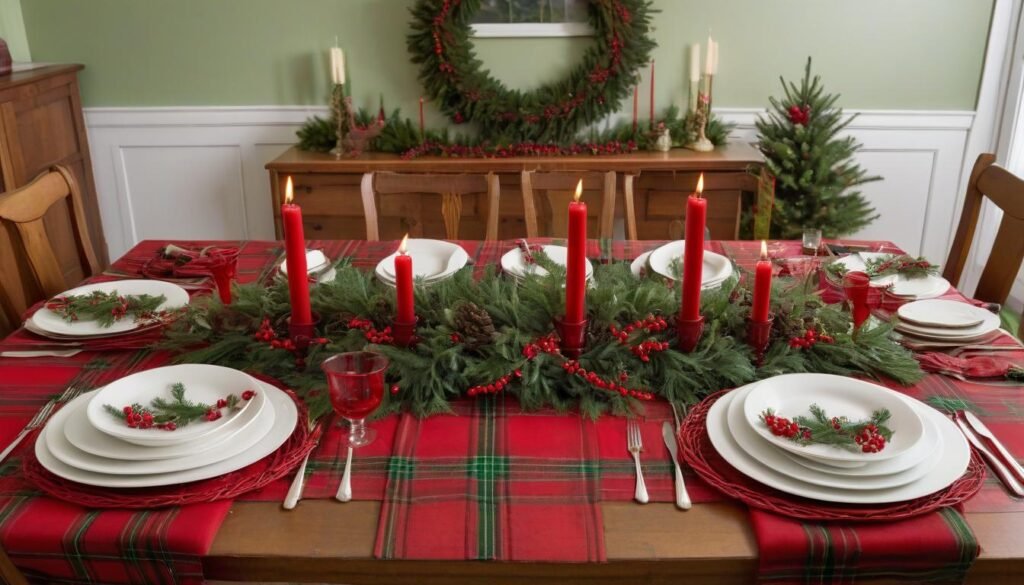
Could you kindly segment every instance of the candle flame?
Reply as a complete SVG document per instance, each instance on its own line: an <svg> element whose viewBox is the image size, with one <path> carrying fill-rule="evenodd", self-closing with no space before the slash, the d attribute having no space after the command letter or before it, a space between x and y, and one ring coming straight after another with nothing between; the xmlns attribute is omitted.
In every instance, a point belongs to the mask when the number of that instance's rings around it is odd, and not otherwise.
<svg viewBox="0 0 1024 585"><path fill-rule="evenodd" d="M768 255L766 241L762 240L761 244L761 248L760 257L763 261L768 259Z"/></svg>
<svg viewBox="0 0 1024 585"><path fill-rule="evenodd" d="M401 242L398 250L400 254L405 255L407 252L407 246L408 234L406 234L403 238Z"/></svg>
<svg viewBox="0 0 1024 585"><path fill-rule="evenodd" d="M287 204L291 204L294 198L293 189L293 184L292 177L288 176L286 181L284 202Z"/></svg>
<svg viewBox="0 0 1024 585"><path fill-rule="evenodd" d="M701 198L704 187L704 177L702 172L699 177L696 189L696 197Z"/></svg>
<svg viewBox="0 0 1024 585"><path fill-rule="evenodd" d="M581 197L583 187L583 183L582 179L580 179L575 189L574 200L575 202L579 202Z"/></svg>

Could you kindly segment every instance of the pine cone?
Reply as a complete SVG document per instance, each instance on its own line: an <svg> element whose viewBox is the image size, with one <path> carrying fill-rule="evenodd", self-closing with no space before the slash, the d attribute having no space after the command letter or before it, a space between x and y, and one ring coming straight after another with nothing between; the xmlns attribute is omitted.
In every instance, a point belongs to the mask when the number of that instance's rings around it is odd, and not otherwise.
<svg viewBox="0 0 1024 585"><path fill-rule="evenodd" d="M476 348L494 343L497 336L493 322L489 314L483 309L471 302L464 302L455 307L453 319L454 326L462 336L465 344L471 348Z"/></svg>

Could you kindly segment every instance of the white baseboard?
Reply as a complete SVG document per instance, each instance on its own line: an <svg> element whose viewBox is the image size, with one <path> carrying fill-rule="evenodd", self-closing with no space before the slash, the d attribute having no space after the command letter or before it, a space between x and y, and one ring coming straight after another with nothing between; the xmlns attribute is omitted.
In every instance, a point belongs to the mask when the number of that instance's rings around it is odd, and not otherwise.
<svg viewBox="0 0 1024 585"><path fill-rule="evenodd" d="M225 107L86 108L85 115L108 248L116 258L140 240L150 238L271 238L273 234L269 181L264 165L295 142L295 132L310 115L326 115L326 108L298 106ZM863 232L864 237L893 240L911 252L924 254L936 262L945 262L959 198L958 185L966 138L974 119L974 112L950 111L850 111L858 116L846 130L865 145L857 158L872 172L886 176L884 181L864 186L865 195L877 206L883 218ZM735 140L754 140L754 120L762 110L745 108L718 108L715 113L736 125Z"/></svg>

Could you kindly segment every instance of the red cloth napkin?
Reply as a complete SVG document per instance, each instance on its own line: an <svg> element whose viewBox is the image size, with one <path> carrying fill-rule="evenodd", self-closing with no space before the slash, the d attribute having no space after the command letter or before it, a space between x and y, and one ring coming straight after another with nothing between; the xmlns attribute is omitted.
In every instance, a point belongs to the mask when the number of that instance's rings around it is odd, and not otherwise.
<svg viewBox="0 0 1024 585"><path fill-rule="evenodd" d="M894 522L858 523L834 522L824 523L795 520L770 512L754 509L749 510L759 549L759 578L761 582L802 584L811 583L851 583L864 578L922 579L930 583L961 583L980 550L978 543L961 513L954 508L943 508L938 512Z"/></svg>
<svg viewBox="0 0 1024 585"><path fill-rule="evenodd" d="M140 271L142 275L152 278L185 277L205 276L211 274L212 268L238 256L240 248L236 247L202 246L190 246L182 247L169 244L159 250L156 255L148 260L142 267Z"/></svg>
<svg viewBox="0 0 1024 585"><path fill-rule="evenodd" d="M955 357L947 354L936 352L915 353L916 358L923 369L928 372L957 375L969 378L1006 378L1011 371L1018 368L1012 361L1002 357L981 355L964 357Z"/></svg>

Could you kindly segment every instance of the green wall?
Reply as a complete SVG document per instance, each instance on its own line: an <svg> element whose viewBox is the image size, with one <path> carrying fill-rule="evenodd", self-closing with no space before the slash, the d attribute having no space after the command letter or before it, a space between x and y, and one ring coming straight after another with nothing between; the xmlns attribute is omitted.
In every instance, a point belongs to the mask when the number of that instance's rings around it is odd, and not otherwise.
<svg viewBox="0 0 1024 585"><path fill-rule="evenodd" d="M23 20L20 0L0 0L0 37L6 41L9 50L14 61L30 61L29 47Z"/></svg>
<svg viewBox="0 0 1024 585"><path fill-rule="evenodd" d="M355 99L362 105L374 106L382 91L389 107L398 105L411 117L421 91L405 48L409 0L25 0L21 7L34 60L84 62L83 95L87 106L271 105L324 103L328 76L325 51L337 34L346 53ZM778 88L778 75L797 76L809 54L830 88L843 94L843 105L850 108L891 109L974 109L993 0L656 0L657 107L683 101L687 44L704 40L711 29L720 44L720 70L715 82L716 107L761 107ZM476 44L483 60L508 83L527 87L562 74L585 47L586 39L480 39ZM646 84L640 94L646 111Z"/></svg>

